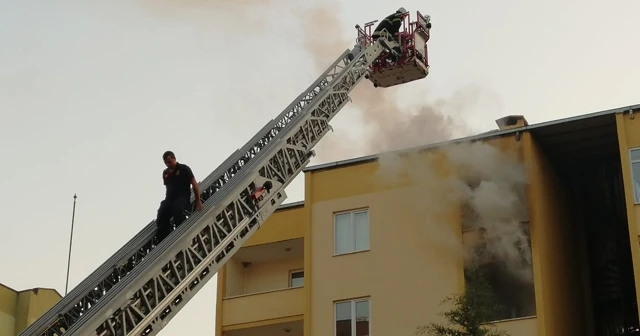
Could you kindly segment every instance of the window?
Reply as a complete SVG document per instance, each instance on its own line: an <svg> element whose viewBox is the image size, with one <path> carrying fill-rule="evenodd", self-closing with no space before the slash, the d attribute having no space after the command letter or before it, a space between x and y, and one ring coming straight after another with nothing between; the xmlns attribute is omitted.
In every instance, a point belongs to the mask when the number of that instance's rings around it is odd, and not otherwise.
<svg viewBox="0 0 640 336"><path fill-rule="evenodd" d="M632 179L634 199L634 203L640 203L640 148L636 148L629 151L630 155L632 175Z"/></svg>
<svg viewBox="0 0 640 336"><path fill-rule="evenodd" d="M335 214L334 219L334 237L335 241L334 252L337 255L368 250L369 248L369 221L368 210L358 210L356 211L346 212Z"/></svg>
<svg viewBox="0 0 640 336"><path fill-rule="evenodd" d="M294 271L290 272L290 285L289 283L290 288L302 287L304 284L304 273L303 269L298 271Z"/></svg>
<svg viewBox="0 0 640 336"><path fill-rule="evenodd" d="M338 302L335 303L335 313L334 317L335 321L335 336L370 336L370 303L368 298L362 299Z"/></svg>
<svg viewBox="0 0 640 336"><path fill-rule="evenodd" d="M468 259L465 263L465 285L467 289L483 289L483 298L490 298L498 305L498 309L490 312L491 317L486 322L535 316L536 309L530 246L530 232L529 221L519 223L520 229L512 229L519 235L518 239L491 232L484 228L475 229L465 232L470 237L464 247ZM513 221L510 225L516 225ZM512 245L505 242L514 243Z"/></svg>

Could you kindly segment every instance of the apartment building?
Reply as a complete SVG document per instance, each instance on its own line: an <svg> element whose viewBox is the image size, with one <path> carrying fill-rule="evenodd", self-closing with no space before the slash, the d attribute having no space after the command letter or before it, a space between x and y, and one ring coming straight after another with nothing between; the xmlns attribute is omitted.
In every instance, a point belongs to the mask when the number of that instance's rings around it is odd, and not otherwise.
<svg viewBox="0 0 640 336"><path fill-rule="evenodd" d="M492 290L504 309L496 312L493 323L515 336L543 335L550 336L631 334L638 328L640 191L640 106L632 106L529 126L523 116L510 116L497 120L500 129L471 137L425 147L325 164L305 169L305 201L282 206L218 274L217 336L356 336L413 335L418 326L443 320L438 314L448 308L440 304L447 295L463 292L469 281L464 270L477 266L486 269Z"/></svg>
<svg viewBox="0 0 640 336"><path fill-rule="evenodd" d="M35 288L26 290L18 291L4 285L0 284L0 336L16 336L34 322L54 305L63 297L54 289L42 288Z"/></svg>

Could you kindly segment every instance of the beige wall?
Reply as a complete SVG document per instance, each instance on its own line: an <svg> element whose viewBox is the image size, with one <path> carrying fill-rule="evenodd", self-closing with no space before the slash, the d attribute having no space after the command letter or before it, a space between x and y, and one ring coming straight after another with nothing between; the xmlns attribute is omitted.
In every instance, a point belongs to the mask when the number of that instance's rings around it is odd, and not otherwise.
<svg viewBox="0 0 640 336"><path fill-rule="evenodd" d="M300 320L304 311L305 306L304 293L304 288L291 288L250 295L224 299L222 305L224 312L221 322L223 329L233 329L234 326L243 325L247 327L253 326L279 323L283 322L283 319L291 319Z"/></svg>
<svg viewBox="0 0 640 336"><path fill-rule="evenodd" d="M232 258L231 262L227 263L226 283L227 287L226 297L250 294L282 289L289 287L289 275L291 271L302 269L304 265L304 260L301 255L299 258L267 262L253 263L245 268L237 261Z"/></svg>
<svg viewBox="0 0 640 336"><path fill-rule="evenodd" d="M290 269L301 269L304 265L304 246L297 258L270 262L254 262L246 269L237 257L231 258L218 273L216 309L216 326L215 335L220 336L232 329L236 330L274 323L273 319L293 318L290 315L301 315L294 318L301 321L305 305L305 288L281 290L288 287L288 278ZM295 206L277 210L260 228L241 249L252 248L260 248L267 245L273 245L283 242L303 238L307 225L305 208L301 206ZM265 310L264 305L270 305L271 309ZM261 259L265 259L265 255L260 255Z"/></svg>
<svg viewBox="0 0 640 336"><path fill-rule="evenodd" d="M20 317L16 322L16 330L20 332L33 323L56 303L62 298L56 291L48 289L38 289L37 293L31 290L20 292L18 296L18 309L26 313L26 315L21 315L20 311L16 311Z"/></svg>
<svg viewBox="0 0 640 336"><path fill-rule="evenodd" d="M632 116L628 113L616 115L616 121L620 153L620 157L622 165L623 176L628 220L632 259L633 260L636 292L636 300L640 301L640 244L638 240L640 239L640 204L635 204L633 188L633 179L629 154L629 149L640 147L640 118L637 109Z"/></svg>
<svg viewBox="0 0 640 336"><path fill-rule="evenodd" d="M0 335L5 336L5 335L10 336L14 335L15 331L15 318L11 315L7 314L3 312L0 312Z"/></svg>
<svg viewBox="0 0 640 336"><path fill-rule="evenodd" d="M289 208L279 209L270 216L260 228L243 246L244 247L265 244L304 237L305 219L305 213L303 207L298 206Z"/></svg>
<svg viewBox="0 0 640 336"><path fill-rule="evenodd" d="M536 317L531 317L527 318L517 319L495 323L495 326L499 329L503 330L511 336L537 336L541 335L538 331L538 321Z"/></svg>
<svg viewBox="0 0 640 336"><path fill-rule="evenodd" d="M288 270L283 273L282 268L294 267L303 268L304 260L302 256L295 261L281 261L270 263L253 263L249 268L245 268L237 258L231 258L224 266L219 275L223 276L225 281L218 281L219 290L223 292L225 297L237 296L267 290L286 288ZM304 234L305 222L303 207L298 206L276 211L249 240L242 248L244 249L251 246L257 246L295 239L303 238ZM282 277L286 278L282 286ZM220 305L221 301L216 304Z"/></svg>
<svg viewBox="0 0 640 336"><path fill-rule="evenodd" d="M271 217L267 223L268 231L259 231L250 243L261 244L304 236L305 284L303 302L309 306L304 309L304 329L307 336L333 335L333 301L371 296L371 326L376 335L413 335L416 326L439 320L438 314L444 309L439 304L443 298L463 289L462 258L451 238L460 235L459 215L452 209L446 217L427 220L415 211L416 200L420 202L421 192L407 192L408 179L401 179L394 185L381 186L374 177L380 167L378 161L305 173L305 206ZM524 132L516 139L512 136L492 141L494 145L505 148L522 145L523 150L517 153L528 167L530 184L528 191L537 312L538 316L499 322L497 326L514 336L553 335L585 335L589 324L588 294L579 284L586 275L586 268L580 267L585 251L585 247L575 243L583 237L576 235L580 209L573 201L529 132ZM333 212L369 207L370 213L370 251L341 256L333 256ZM255 279L264 278L264 282L250 280L242 266L229 263L225 268L227 276L220 283L226 283L227 293L279 287L291 268L283 265L252 265ZM230 314L246 314L246 310L255 310L256 304L281 304L286 295L291 302L301 302L293 296L296 291L272 292L226 300ZM627 148L640 146L640 132L636 132L640 118L632 119L618 115L618 128L625 182L628 187L630 175ZM637 237L640 226L640 206L632 206L632 195L627 191L632 236ZM632 240L637 282L640 272L637 241ZM259 324L243 321L242 327ZM433 230L433 224L446 230ZM224 316L229 322L236 317ZM296 306L288 302L283 307ZM295 314L282 312L278 315Z"/></svg>
<svg viewBox="0 0 640 336"><path fill-rule="evenodd" d="M225 269L224 276L226 277L225 286L225 297L230 297L234 296L243 295L244 293L245 284L244 269L241 263L235 258L231 258L225 265Z"/></svg>
<svg viewBox="0 0 640 336"><path fill-rule="evenodd" d="M312 306L305 312L305 335L333 335L335 301L370 297L371 327L377 335L413 335L417 326L442 321L441 313L447 308L440 305L444 298L464 290L461 208L444 184L428 182L433 178L439 179L454 172L437 152L431 151L432 157L410 155L410 169L397 173L394 180L380 179L381 169L389 169L386 163L376 162L360 163L335 169L320 170L307 173L305 197L310 220L307 237L310 241L307 247L306 283L310 284L308 298ZM369 208L370 232L370 250L347 255L333 256L334 241L333 220L334 213ZM501 322L497 325L514 335L537 335L537 317ZM491 145L512 153L517 160L524 161L521 142L511 137L488 141ZM433 169L420 169L427 164ZM431 171L439 176L431 175L425 171Z"/></svg>
<svg viewBox="0 0 640 336"><path fill-rule="evenodd" d="M536 299L540 335L555 336L586 335L587 331L585 305L582 286L582 275L580 267L580 253L575 243L576 237L575 218L572 218L570 210L570 197L565 187L552 168L543 152L530 134L526 132L523 137L529 180L528 196L531 201L529 205L530 211L531 235L535 277Z"/></svg>
<svg viewBox="0 0 640 336"><path fill-rule="evenodd" d="M274 262L256 263L247 268L245 274L246 279L245 292L248 293L253 293L288 288L289 286L289 275L292 270L303 269L303 258L301 257L297 259Z"/></svg>
<svg viewBox="0 0 640 336"><path fill-rule="evenodd" d="M371 327L377 335L413 335L417 326L436 320L441 309L439 303L446 296L461 289L463 282L462 272L463 264L462 258L453 247L439 244L420 217L415 215L413 203L406 195L414 195L403 188L372 194L368 194L315 203L312 209L312 246L311 335L333 335L334 318L333 301L366 296L371 296ZM370 251L333 257L333 213L361 207L369 207L370 229ZM439 225L449 226L449 233L459 229L459 223L444 218Z"/></svg>
<svg viewBox="0 0 640 336"><path fill-rule="evenodd" d="M15 328L16 326L16 331L20 331L25 329L28 325L29 319L29 312L31 304L31 297L28 292L19 293L16 308L16 317L17 315L16 321Z"/></svg>
<svg viewBox="0 0 640 336"><path fill-rule="evenodd" d="M17 335L34 322L56 303L62 298L56 291L49 289L42 289L42 288L18 292L5 286L0 285L0 336L10 336Z"/></svg>
<svg viewBox="0 0 640 336"><path fill-rule="evenodd" d="M10 335L14 335L15 324L15 313L17 301L17 292L7 287L0 285L0 336Z"/></svg>

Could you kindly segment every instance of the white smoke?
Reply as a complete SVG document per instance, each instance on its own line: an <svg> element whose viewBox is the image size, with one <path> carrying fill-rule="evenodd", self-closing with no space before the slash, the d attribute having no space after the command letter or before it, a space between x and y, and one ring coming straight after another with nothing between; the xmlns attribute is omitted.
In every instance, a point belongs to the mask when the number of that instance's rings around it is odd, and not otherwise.
<svg viewBox="0 0 640 336"><path fill-rule="evenodd" d="M415 202L414 207L425 224L425 236L429 244L442 248L447 248L450 252L463 253L467 264L488 262L487 256L505 266L513 276L524 282L532 282L531 251L528 235L528 226L520 224L528 220L525 194L527 179L525 167L517 158L517 151L500 149L484 142L465 142L445 146L422 153L415 152L399 154L394 152L381 155L379 161L379 180L383 183L397 183L403 179L411 185L410 190L416 194L411 197ZM483 233L486 250L484 254L477 251L478 241L464 246L460 243L458 228L453 227L447 220L452 212L465 206L470 210L464 213L465 230L476 233Z"/></svg>

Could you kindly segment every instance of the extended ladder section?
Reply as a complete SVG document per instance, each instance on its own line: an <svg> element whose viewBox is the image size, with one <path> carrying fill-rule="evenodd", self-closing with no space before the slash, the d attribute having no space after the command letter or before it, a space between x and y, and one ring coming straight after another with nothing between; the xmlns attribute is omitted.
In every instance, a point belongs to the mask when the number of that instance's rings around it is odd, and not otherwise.
<svg viewBox="0 0 640 336"><path fill-rule="evenodd" d="M362 46L355 55L346 50L320 77L276 118L272 120L243 147L234 152L223 164L199 184L202 192L203 207L202 211L194 211L194 198L192 194L190 217L157 246L154 246L155 222L151 222L50 310L23 332L22 336L98 335L103 336L156 335L250 237L281 204L286 197L285 188L308 163L314 154L312 149L330 129L329 123L350 99L348 95L365 76L371 63L379 56L383 49L379 42Z"/></svg>

